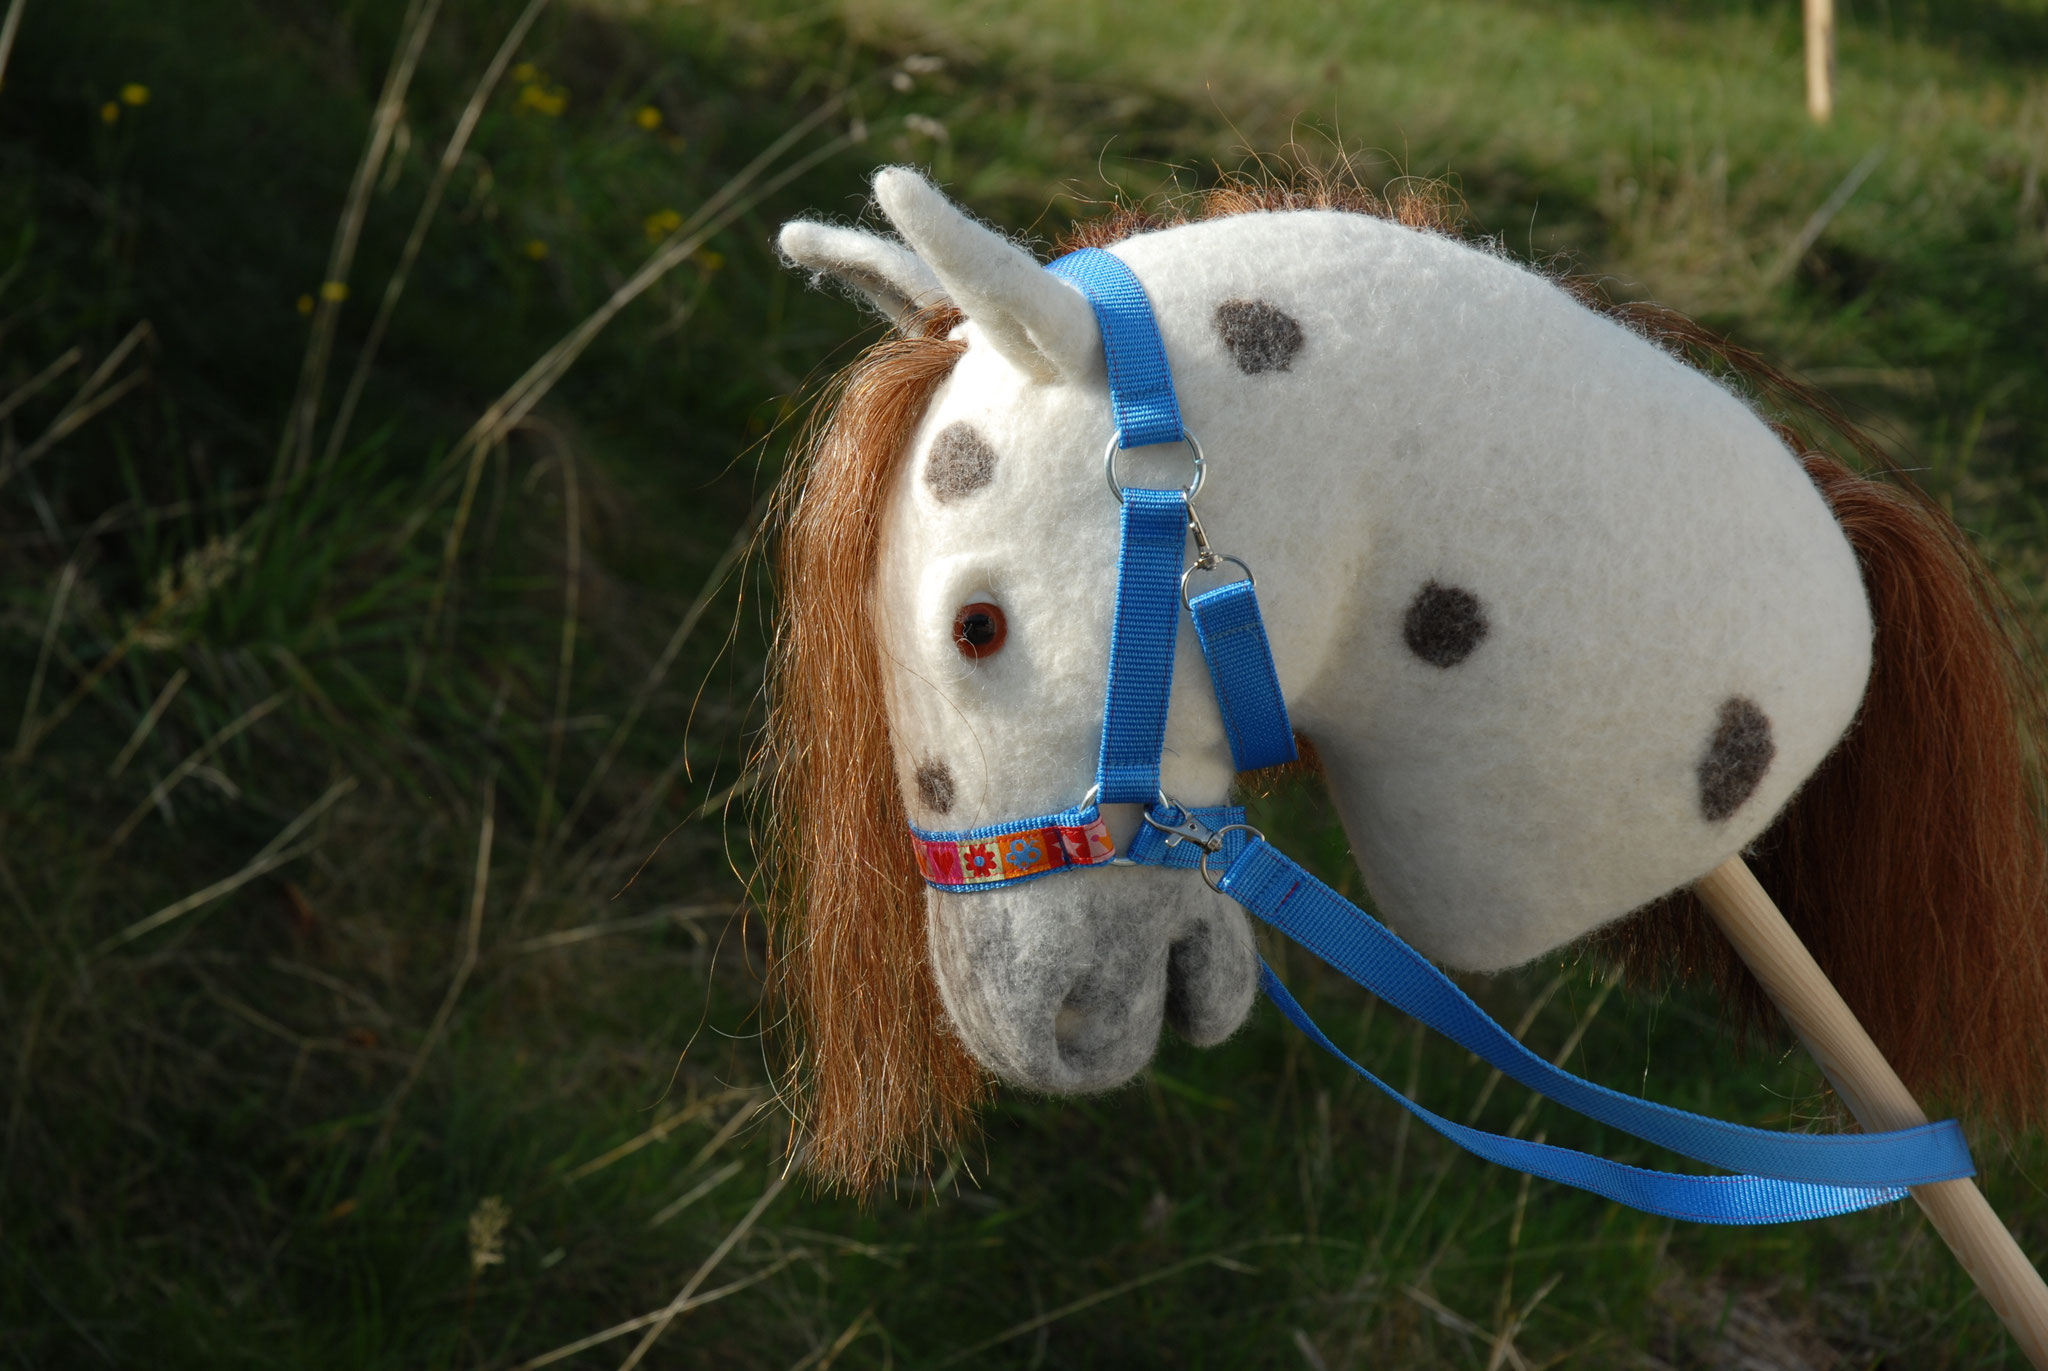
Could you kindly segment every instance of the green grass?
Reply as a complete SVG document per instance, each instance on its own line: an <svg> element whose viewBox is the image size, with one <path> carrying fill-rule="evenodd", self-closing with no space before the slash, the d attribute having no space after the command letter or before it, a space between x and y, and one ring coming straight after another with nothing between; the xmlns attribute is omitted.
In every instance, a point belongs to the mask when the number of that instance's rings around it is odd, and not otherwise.
<svg viewBox="0 0 2048 1371"><path fill-rule="evenodd" d="M1979 535L2022 600L2040 605L2048 463L2048 189L2048 9L2024 3L1846 10L1838 122L1804 123L1793 7L1740 4L1118 5L900 0L732 7L556 2L522 45L452 175L350 426L328 461L332 416L452 129L520 5L448 0L369 196L304 474L281 445L353 173L406 5L30 0L0 103L0 452L11 471L140 323L149 327L82 402L140 378L0 489L0 901L8 934L0 955L0 1349L20 1365L512 1366L699 1292L646 1365L1725 1366L2018 1366L1995 1320L1910 1208L1766 1231L1675 1226L1484 1166L1426 1134L1261 1008L1244 1034L1208 1053L1172 1043L1132 1088L1084 1102L1002 1096L955 1167L864 1205L790 1186L722 1249L772 1186L787 1121L759 1102L759 924L746 915L743 809L725 805L758 713L761 578L724 560L780 463L793 399L861 335L850 306L800 289L767 250L775 224L804 208L852 215L874 162L926 161L977 211L1048 240L1096 200L1199 184L1252 149L1345 147L1369 179L1448 174L1509 253L1578 265L1692 312L1843 394ZM1831 1118L1823 1082L1796 1051L1734 1059L1702 1000L1605 991L1605 968L1569 955L1471 988L1496 1013L1598 1080L1727 1117L1787 1127ZM1484 1069L1275 947L1288 980L1362 1062L1441 1111L1656 1165L1655 1151L1488 1085ZM476 420L762 150L830 100L846 100L754 182L800 166L618 314L502 442L467 443ZM2048 1145L1979 1138L1989 1193L2032 1251L2048 1251ZM1315 796L1290 792L1261 811L1341 882L1349 863ZM238 872L304 818L275 867L126 941L126 931ZM1881 146L1860 189L1808 238L1813 211ZM555 1364L617 1366L638 1329Z"/></svg>

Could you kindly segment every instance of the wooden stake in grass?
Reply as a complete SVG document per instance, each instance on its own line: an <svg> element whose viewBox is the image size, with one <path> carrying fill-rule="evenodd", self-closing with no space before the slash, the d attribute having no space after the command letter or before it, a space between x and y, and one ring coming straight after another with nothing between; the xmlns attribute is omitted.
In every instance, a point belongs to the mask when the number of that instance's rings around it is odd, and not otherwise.
<svg viewBox="0 0 2048 1371"><path fill-rule="evenodd" d="M1927 1117L1738 854L1697 883L1695 889L1702 903L1810 1052L1859 1123L1873 1132L1911 1128L1928 1122ZM1960 1179L1912 1187L1913 1196L2038 1371L2048 1371L2048 1288L1972 1180Z"/></svg>
<svg viewBox="0 0 2048 1371"><path fill-rule="evenodd" d="M1833 0L1804 0L1805 61L1807 104L1810 116L1817 123L1826 123L1831 119L1834 103L1833 93L1835 58Z"/></svg>

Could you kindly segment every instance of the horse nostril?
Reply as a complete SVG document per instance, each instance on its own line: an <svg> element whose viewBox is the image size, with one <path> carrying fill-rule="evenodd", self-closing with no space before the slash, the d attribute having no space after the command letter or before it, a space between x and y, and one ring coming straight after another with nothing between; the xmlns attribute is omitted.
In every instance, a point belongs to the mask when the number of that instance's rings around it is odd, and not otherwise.
<svg viewBox="0 0 2048 1371"><path fill-rule="evenodd" d="M1192 1040L1205 1036L1197 1020L1203 1017L1202 1006L1197 1003L1196 987L1211 978L1213 958L1211 931L1207 924L1199 924L1189 933L1171 943L1169 949L1165 1013L1168 1024L1181 1036Z"/></svg>
<svg viewBox="0 0 2048 1371"><path fill-rule="evenodd" d="M1070 1002L1062 1005L1056 1013L1054 1021L1054 1037L1063 1056L1068 1054L1085 1026L1087 1017L1085 1012Z"/></svg>

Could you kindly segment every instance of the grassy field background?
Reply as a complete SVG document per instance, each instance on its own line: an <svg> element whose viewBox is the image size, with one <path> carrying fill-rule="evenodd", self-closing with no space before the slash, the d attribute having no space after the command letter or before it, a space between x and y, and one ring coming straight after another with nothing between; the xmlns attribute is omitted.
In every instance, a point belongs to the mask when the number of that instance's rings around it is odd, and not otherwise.
<svg viewBox="0 0 2048 1371"><path fill-rule="evenodd" d="M1837 121L1804 119L1796 6L1723 0L1170 5L1161 0L764 0L741 6L634 0L27 0L0 101L0 1014L0 1350L19 1366L643 1366L2018 1367L1999 1326L1910 1207L1785 1229L1679 1227L1485 1166L1422 1133L1266 1012L1215 1052L1171 1044L1132 1088L1085 1102L1001 1097L969 1153L864 1205L777 1180L788 1124L765 1092L743 762L758 708L763 580L744 552L807 390L875 330L775 266L769 238L792 212L857 213L874 164L925 163L977 212L1046 240L1109 199L1198 186L1256 154L1349 155L1368 183L1444 175L1505 249L1692 312L1841 397L1968 525L2033 613L2048 586L2048 3L1845 4ZM1703 998L1616 988L1598 961L1569 952L1470 988L1541 1050L1606 1083L1759 1125L1830 1125L1825 1084L1782 1044L1735 1057ZM1491 1083L1484 1069L1275 947L1289 980L1361 1060L1440 1111L1650 1164L1669 1159ZM1991 1197L2034 1253L2048 1253L2048 1144L1977 1136ZM1261 809L1341 883L1349 865L1313 794L1283 793Z"/></svg>

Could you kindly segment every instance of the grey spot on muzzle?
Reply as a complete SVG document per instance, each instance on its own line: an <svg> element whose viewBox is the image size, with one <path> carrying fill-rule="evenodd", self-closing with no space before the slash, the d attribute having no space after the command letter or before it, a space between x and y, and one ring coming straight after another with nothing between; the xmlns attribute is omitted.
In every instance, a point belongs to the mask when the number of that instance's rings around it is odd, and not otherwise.
<svg viewBox="0 0 2048 1371"><path fill-rule="evenodd" d="M1241 1025L1257 989L1257 957L1246 917L1234 903L1210 890L1190 871L1107 868L1064 873L991 893L933 894L929 902L931 955L941 993L957 1032L978 1061L1011 1083L1058 1094L1111 1089L1136 1075L1152 1058L1163 1024L1199 1047L1221 1042Z"/></svg>
<svg viewBox="0 0 2048 1371"><path fill-rule="evenodd" d="M955 783L950 769L943 760L930 759L917 766L914 772L914 780L919 799L926 808L935 814L944 815L950 811L955 798Z"/></svg>
<svg viewBox="0 0 2048 1371"><path fill-rule="evenodd" d="M1720 707L1717 727L1696 767L1702 816L1710 822L1724 822L1751 797L1768 771L1776 751L1769 719L1752 700L1738 696L1727 699Z"/></svg>

